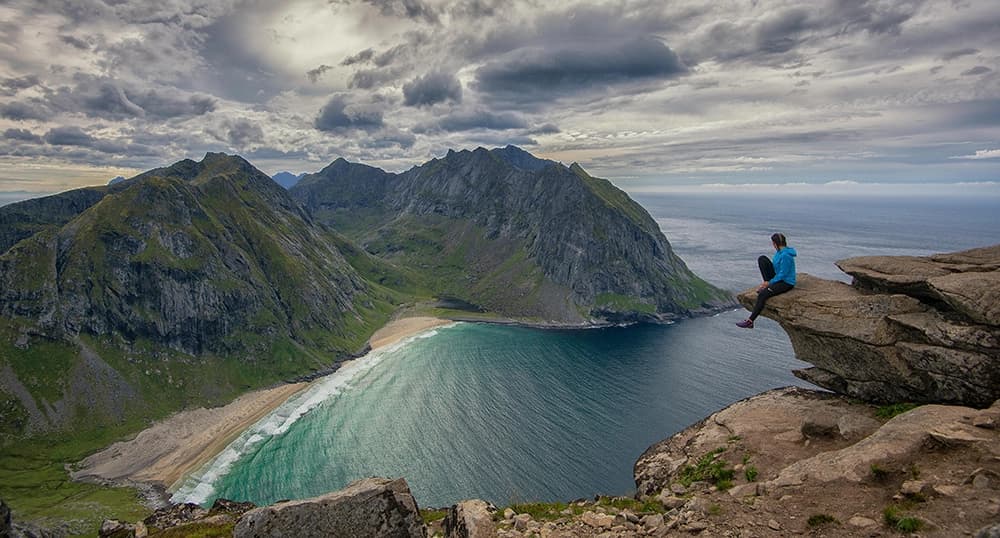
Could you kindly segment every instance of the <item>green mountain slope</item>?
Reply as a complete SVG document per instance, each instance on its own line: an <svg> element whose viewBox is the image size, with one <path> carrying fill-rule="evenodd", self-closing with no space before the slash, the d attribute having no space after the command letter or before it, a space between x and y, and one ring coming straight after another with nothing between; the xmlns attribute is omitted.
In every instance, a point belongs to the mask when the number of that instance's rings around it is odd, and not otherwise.
<svg viewBox="0 0 1000 538"><path fill-rule="evenodd" d="M454 152L398 175L340 159L316 174L307 175L289 192L319 219L353 240L373 255L420 273L426 285L440 296L457 298L491 312L543 322L577 324L600 322L673 320L732 304L729 294L702 281L687 269L646 211L608 181L592 177L576 164L570 167L537 158L513 146L501 149Z"/></svg>
<svg viewBox="0 0 1000 538"><path fill-rule="evenodd" d="M153 416L189 404L217 401L217 397L324 369L336 360L359 351L392 310L392 293L377 283L371 285L341 253L341 247L370 275L382 274L387 284L405 288L405 279L371 258L348 248L350 243L314 222L278 185L241 158L209 153L202 162L182 161L170 167L153 170L117 185L73 217L71 209L41 225L36 233L19 241L0 256L0 314L5 320L7 349L0 358L0 368L10 368L6 380L0 379L0 391L16 395L27 421L22 432L70 429L83 416L99 423L119 423L128 416ZM104 402L88 383L72 383L72 378L98 375L121 400ZM36 346L60 347L51 360L34 352ZM169 405L153 404L148 395L171 396ZM31 370L40 366L29 357L44 361L44 376ZM186 388L176 392L169 387L174 380ZM4 213L24 212L24 208L14 207Z"/></svg>

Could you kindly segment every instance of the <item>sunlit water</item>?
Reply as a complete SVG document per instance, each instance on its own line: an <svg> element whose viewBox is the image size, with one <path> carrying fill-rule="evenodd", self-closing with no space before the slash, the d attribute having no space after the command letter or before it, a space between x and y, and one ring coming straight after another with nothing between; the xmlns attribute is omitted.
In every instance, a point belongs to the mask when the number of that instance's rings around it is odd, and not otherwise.
<svg viewBox="0 0 1000 538"><path fill-rule="evenodd" d="M322 380L247 431L219 456L187 480L173 498L207 504L218 497L264 503L325 493L365 476L405 476L421 506L444 506L460 499L479 497L500 504L532 500L569 500L598 494L626 494L633 490L632 464L648 446L732 402L770 388L801 383L790 371L805 365L795 360L786 335L771 320L761 319L752 332L734 327L746 312L732 311L714 317L683 321L673 325L583 330L543 330L464 323L436 329L361 359ZM871 254L918 255L1000 243L997 199L882 199L673 194L636 196L660 224L676 250L694 271L719 286L736 291L758 283L755 258L769 251L768 235L783 231L799 252L798 269L823 277L845 279L832 262L845 257Z"/></svg>

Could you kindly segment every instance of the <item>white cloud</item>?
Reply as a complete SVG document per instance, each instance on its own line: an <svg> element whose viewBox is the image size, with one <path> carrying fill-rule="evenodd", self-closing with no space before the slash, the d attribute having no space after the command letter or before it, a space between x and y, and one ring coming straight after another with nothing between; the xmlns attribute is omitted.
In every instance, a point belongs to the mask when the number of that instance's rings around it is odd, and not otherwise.
<svg viewBox="0 0 1000 538"><path fill-rule="evenodd" d="M967 159L971 160L988 159L1000 158L1000 149L988 149L986 150L978 150L973 154L970 155L954 156L948 158L955 159Z"/></svg>

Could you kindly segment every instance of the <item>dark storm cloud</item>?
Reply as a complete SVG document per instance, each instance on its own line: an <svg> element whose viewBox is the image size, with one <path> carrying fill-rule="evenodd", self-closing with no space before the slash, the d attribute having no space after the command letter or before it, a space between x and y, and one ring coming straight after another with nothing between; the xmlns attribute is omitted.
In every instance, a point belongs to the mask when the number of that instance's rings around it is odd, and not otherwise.
<svg viewBox="0 0 1000 538"><path fill-rule="evenodd" d="M50 129L43 137L44 141L52 146L86 148L102 153L135 157L152 156L160 154L157 150L147 145L133 143L125 139L119 139L113 140L96 138L78 127L72 126L63 126Z"/></svg>
<svg viewBox="0 0 1000 538"><path fill-rule="evenodd" d="M343 132L351 130L360 130L367 131L379 129L383 124L382 112L369 106L348 105L343 95L334 95L321 110L314 122L315 128L321 131L332 132Z"/></svg>
<svg viewBox="0 0 1000 538"><path fill-rule="evenodd" d="M43 103L38 100L33 98L26 101L12 102L0 105L0 117L17 121L30 120L46 120L52 118L54 113Z"/></svg>
<svg viewBox="0 0 1000 538"><path fill-rule="evenodd" d="M948 52L942 55L941 58L944 61L949 61L962 56L977 54L981 51L975 48L964 48L962 49L956 50Z"/></svg>
<svg viewBox="0 0 1000 538"><path fill-rule="evenodd" d="M432 72L414 79L403 86L404 104L408 106L426 106L450 100L456 102L462 102L462 85L455 75L442 72Z"/></svg>
<svg viewBox="0 0 1000 538"><path fill-rule="evenodd" d="M359 89L371 89L397 80L405 73L405 69L401 67L389 67L378 69L368 69L356 71L351 77L348 83L348 88Z"/></svg>
<svg viewBox="0 0 1000 538"><path fill-rule="evenodd" d="M736 22L721 21L709 27L700 40L689 50L685 50L684 61L694 64L710 58L726 61L741 60L755 60L768 64L768 57L780 59L784 56L795 54L802 45L817 40L860 33L872 35L899 35L903 25L915 15L923 0L885 2L866 1L854 2L831 2L820 5L799 6L783 8L754 18Z"/></svg>
<svg viewBox="0 0 1000 538"><path fill-rule="evenodd" d="M307 76L312 83L316 83L326 72L333 68L332 66L323 64L312 70L307 71Z"/></svg>
<svg viewBox="0 0 1000 538"><path fill-rule="evenodd" d="M535 135L552 134L556 134L561 132L560 128L554 124L548 123L532 128L528 133Z"/></svg>
<svg viewBox="0 0 1000 538"><path fill-rule="evenodd" d="M582 45L572 48L536 48L529 50L518 50L502 59L490 62L476 71L476 88L485 93L524 99L553 99L566 94L592 90L596 87L641 80L665 80L684 74L688 70L674 52L660 41L652 38L636 38L614 44L598 43Z"/></svg>
<svg viewBox="0 0 1000 538"><path fill-rule="evenodd" d="M344 59L341 63L342 66L348 66L360 63L368 63L374 56L376 51L372 48L368 48Z"/></svg>
<svg viewBox="0 0 1000 538"><path fill-rule="evenodd" d="M499 131L517 129L524 129L528 128L528 122L521 114L513 112L494 112L483 109L459 112L441 118L429 123L421 124L413 130L419 133L426 133L438 131L453 132L480 130L490 130Z"/></svg>
<svg viewBox="0 0 1000 538"><path fill-rule="evenodd" d="M16 140L24 142L28 142L36 144L40 144L44 142L41 137L26 129L15 129L11 128L4 131L4 138L12 140Z"/></svg>
<svg viewBox="0 0 1000 538"><path fill-rule="evenodd" d="M439 23L439 17L435 9L428 4L420 0L365 0L365 2L378 8L383 15L420 20L430 23L435 24Z"/></svg>
<svg viewBox="0 0 1000 538"><path fill-rule="evenodd" d="M22 90L40 85L40 78L36 75L26 75L28 76L19 77L5 78L0 82L1 94L6 95L14 95Z"/></svg>
<svg viewBox="0 0 1000 538"><path fill-rule="evenodd" d="M375 65L379 67L383 67L392 64L399 58L405 55L405 53L413 47L418 46L423 42L426 42L426 36L423 34L414 34L411 38L411 42L404 45L398 45L391 48L382 53L376 55L372 60Z"/></svg>
<svg viewBox="0 0 1000 538"><path fill-rule="evenodd" d="M45 141L52 145L79 146L88 147L96 143L96 139L78 127L56 127L48 131L44 137Z"/></svg>
<svg viewBox="0 0 1000 538"><path fill-rule="evenodd" d="M971 76L980 75L992 72L992 69L985 66L980 65L966 70L961 73L962 76Z"/></svg>
<svg viewBox="0 0 1000 538"><path fill-rule="evenodd" d="M132 117L142 117L164 119L202 115L215 110L216 100L209 96L200 94L186 95L172 88L138 90L125 87L110 77L99 77L81 74L74 77L76 86L63 86L52 91L46 97L49 105L54 109L70 113L81 112L91 117L107 119L124 119Z"/></svg>
<svg viewBox="0 0 1000 538"><path fill-rule="evenodd" d="M261 143L265 137L262 129L257 123L244 119L238 119L231 121L226 121L224 126L226 129L226 137L229 142L237 147L245 147Z"/></svg>

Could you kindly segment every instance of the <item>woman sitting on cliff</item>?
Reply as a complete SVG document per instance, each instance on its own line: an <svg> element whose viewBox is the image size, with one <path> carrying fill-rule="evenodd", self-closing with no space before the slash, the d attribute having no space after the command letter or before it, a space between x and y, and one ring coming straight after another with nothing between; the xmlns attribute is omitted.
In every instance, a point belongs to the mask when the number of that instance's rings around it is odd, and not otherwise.
<svg viewBox="0 0 1000 538"><path fill-rule="evenodd" d="M763 309L767 300L771 297L784 293L793 289L796 282L795 260L796 252L794 248L788 247L786 237L780 233L776 233L771 236L772 245L776 251L772 261L765 256L760 256L757 261L764 281L758 288L758 294L755 306L748 319L737 323L739 327L751 329L754 327L754 321L759 315Z"/></svg>

